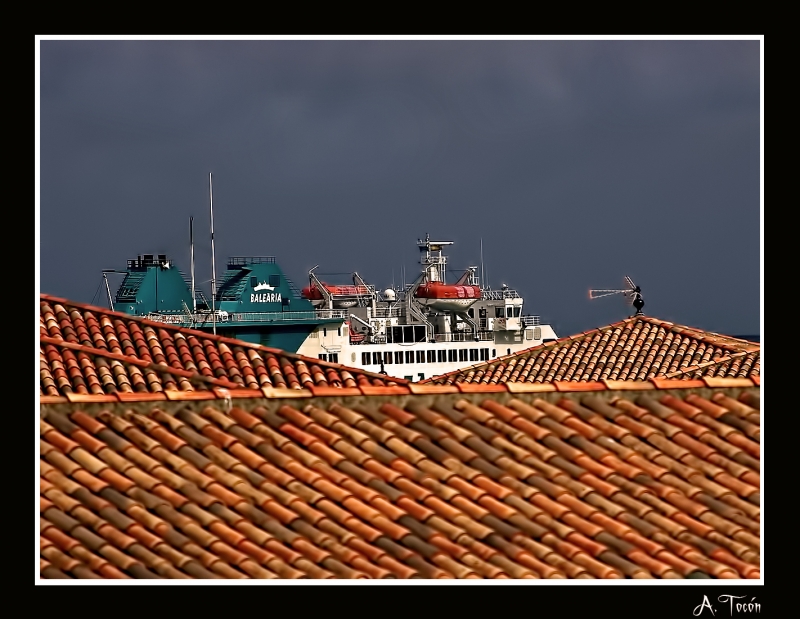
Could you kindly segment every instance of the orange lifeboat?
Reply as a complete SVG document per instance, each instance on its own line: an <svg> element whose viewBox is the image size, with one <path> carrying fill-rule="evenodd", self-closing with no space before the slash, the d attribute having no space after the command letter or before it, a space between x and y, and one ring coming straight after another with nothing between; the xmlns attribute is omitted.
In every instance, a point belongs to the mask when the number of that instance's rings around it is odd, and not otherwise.
<svg viewBox="0 0 800 619"><path fill-rule="evenodd" d="M469 285L449 285L434 281L419 286L415 294L415 298L425 305L435 310L450 311L463 311L481 298L481 291L479 286Z"/></svg>
<svg viewBox="0 0 800 619"><path fill-rule="evenodd" d="M351 324L348 324L349 330L349 338L351 343L359 343L363 341L366 337L364 333L360 333L354 330Z"/></svg>
<svg viewBox="0 0 800 619"><path fill-rule="evenodd" d="M342 309L352 307L356 305L360 297L369 296L370 293L366 286L346 285L337 285L323 284L326 291L331 295L334 307L338 309ZM310 285L301 291L302 296L310 301L315 305L320 305L324 302L325 298L322 292L317 286Z"/></svg>

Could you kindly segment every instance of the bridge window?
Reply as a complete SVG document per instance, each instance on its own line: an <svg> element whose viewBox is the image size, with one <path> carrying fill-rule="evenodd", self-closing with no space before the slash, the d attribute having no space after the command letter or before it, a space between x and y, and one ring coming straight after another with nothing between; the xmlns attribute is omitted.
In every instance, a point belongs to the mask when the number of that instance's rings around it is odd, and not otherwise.
<svg viewBox="0 0 800 619"><path fill-rule="evenodd" d="M362 355L362 360L361 358L362 365L370 365L370 353L368 352L363 352Z"/></svg>
<svg viewBox="0 0 800 619"><path fill-rule="evenodd" d="M421 350L417 350L419 351L416 351L416 362L419 363L425 363L425 351Z"/></svg>
<svg viewBox="0 0 800 619"><path fill-rule="evenodd" d="M414 363L414 351L405 351L405 359L406 363Z"/></svg>
<svg viewBox="0 0 800 619"><path fill-rule="evenodd" d="M428 350L427 353L427 361L428 363L432 363L436 362L436 353L437 351L432 350Z"/></svg>
<svg viewBox="0 0 800 619"><path fill-rule="evenodd" d="M510 318L512 315L513 308L511 306L507 306L509 307L506 307L506 317Z"/></svg>
<svg viewBox="0 0 800 619"><path fill-rule="evenodd" d="M395 351L394 353L395 363L399 364L403 363L403 351Z"/></svg>
<svg viewBox="0 0 800 619"><path fill-rule="evenodd" d="M458 352L458 360L461 361L466 361L467 359L467 349L459 349Z"/></svg>
<svg viewBox="0 0 800 619"><path fill-rule="evenodd" d="M414 327L410 325L402 327L403 331L403 341L408 342L413 342L413 331Z"/></svg>
<svg viewBox="0 0 800 619"><path fill-rule="evenodd" d="M514 317L520 317L521 313L521 306L518 306L514 307Z"/></svg>
<svg viewBox="0 0 800 619"><path fill-rule="evenodd" d="M438 350L436 351L437 355L437 362L445 362L446 360L446 350Z"/></svg>
<svg viewBox="0 0 800 619"><path fill-rule="evenodd" d="M453 349L450 349L447 351L448 355L448 362L455 362L457 359L457 351Z"/></svg>
<svg viewBox="0 0 800 619"><path fill-rule="evenodd" d="M250 283L251 287L256 287L258 284L258 278L255 276L251 276L250 279Z"/></svg>
<svg viewBox="0 0 800 619"><path fill-rule="evenodd" d="M280 275L276 274L273 274L269 276L269 285L272 287L276 287L280 286Z"/></svg>
<svg viewBox="0 0 800 619"><path fill-rule="evenodd" d="M501 307L496 307L495 310L495 318L503 318L504 316L504 309L501 305Z"/></svg>
<svg viewBox="0 0 800 619"><path fill-rule="evenodd" d="M424 325L414 325L414 342L426 342L426 329Z"/></svg>

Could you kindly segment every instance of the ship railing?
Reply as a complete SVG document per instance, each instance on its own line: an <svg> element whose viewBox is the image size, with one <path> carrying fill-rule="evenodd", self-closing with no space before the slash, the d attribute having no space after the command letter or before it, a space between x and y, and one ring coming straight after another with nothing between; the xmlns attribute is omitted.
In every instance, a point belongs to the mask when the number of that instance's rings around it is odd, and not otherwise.
<svg viewBox="0 0 800 619"><path fill-rule="evenodd" d="M167 324L176 324L178 325L191 324L192 320L190 315L184 314L148 314L144 316L144 318L151 321L160 322ZM209 320L211 320L209 315Z"/></svg>
<svg viewBox="0 0 800 619"><path fill-rule="evenodd" d="M453 333L435 334L433 339L437 342L471 342L476 340L471 330L459 333ZM492 331L478 331L478 341L491 341L494 339L494 335Z"/></svg>
<svg viewBox="0 0 800 619"><path fill-rule="evenodd" d="M436 334L433 338L436 343L457 342L472 342L476 341L471 331L461 333ZM375 335L369 338L361 334L351 334L350 339L350 344L354 345L383 344L387 343L387 339L385 335ZM494 333L491 331L478 331L478 341L494 341Z"/></svg>
<svg viewBox="0 0 800 619"><path fill-rule="evenodd" d="M231 322L233 314L223 310L217 310L214 317L211 312L203 313L188 314L184 312L167 314L157 313L151 313L144 316L145 319L172 324L209 323L216 321L217 323L224 322Z"/></svg>
<svg viewBox="0 0 800 619"><path fill-rule="evenodd" d="M317 310L313 311L298 311L276 312L268 312L258 313L254 312L232 313L230 320L234 322L265 322L284 321L307 320L311 321L322 319L342 319L346 317L347 312L344 310Z"/></svg>
<svg viewBox="0 0 800 619"><path fill-rule="evenodd" d="M242 256L237 256L228 258L227 264L230 266L243 266L249 264L272 264L276 263L276 258L273 256L254 256L250 257Z"/></svg>
<svg viewBox="0 0 800 619"><path fill-rule="evenodd" d="M371 316L375 318L382 318L401 317L405 315L405 311L403 307L399 307L395 306L390 308L386 307L376 307L374 314L370 311Z"/></svg>
<svg viewBox="0 0 800 619"><path fill-rule="evenodd" d="M525 315L520 317L521 323L526 327L541 326L541 321L540 316L534 315Z"/></svg>
<svg viewBox="0 0 800 619"><path fill-rule="evenodd" d="M505 290L481 290L481 298L484 300L494 300L513 299L522 298L516 290L510 289Z"/></svg>
<svg viewBox="0 0 800 619"><path fill-rule="evenodd" d="M316 310L315 313L317 318L324 319L333 319L346 318L348 315L348 310Z"/></svg>
<svg viewBox="0 0 800 619"><path fill-rule="evenodd" d="M144 317L150 320L171 324L187 325L191 324L206 325L216 322L221 323L254 323L296 321L314 321L322 319L345 319L347 312L343 310L318 310L316 311L259 312L228 313L223 311L217 314L216 318L210 313L204 313L188 314L184 313L174 314L150 314Z"/></svg>

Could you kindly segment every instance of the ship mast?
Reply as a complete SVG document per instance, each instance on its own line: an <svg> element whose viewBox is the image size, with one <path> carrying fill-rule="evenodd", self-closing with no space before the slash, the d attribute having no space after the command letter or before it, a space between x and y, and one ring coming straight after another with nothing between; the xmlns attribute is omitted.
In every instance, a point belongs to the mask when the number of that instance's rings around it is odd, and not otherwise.
<svg viewBox="0 0 800 619"><path fill-rule="evenodd" d="M194 254L193 237L193 217L190 217L190 253L191 287L192 302L193 302L192 310L193 314L196 314L195 278Z"/></svg>
<svg viewBox="0 0 800 619"><path fill-rule="evenodd" d="M445 274L447 258L441 254L443 246L453 245L452 241L431 241L429 234L426 233L425 241L419 239L417 243L421 253L424 253L424 257L421 256L420 263L423 267L423 272L426 276L428 282L437 282L446 283Z"/></svg>
<svg viewBox="0 0 800 619"><path fill-rule="evenodd" d="M107 296L110 310L113 310L113 301L109 286L109 285L106 272L103 272L103 277L107 293Z"/></svg>
<svg viewBox="0 0 800 619"><path fill-rule="evenodd" d="M480 243L480 247L481 269L481 288L485 288L485 276L484 267L483 248L482 239L481 237Z"/></svg>
<svg viewBox="0 0 800 619"><path fill-rule="evenodd" d="M212 286L212 322L213 334L216 335L216 310L215 306L216 296L215 256L214 245L213 211L212 173L209 173L209 186L210 208L211 236L212 269L212 278L211 282Z"/></svg>

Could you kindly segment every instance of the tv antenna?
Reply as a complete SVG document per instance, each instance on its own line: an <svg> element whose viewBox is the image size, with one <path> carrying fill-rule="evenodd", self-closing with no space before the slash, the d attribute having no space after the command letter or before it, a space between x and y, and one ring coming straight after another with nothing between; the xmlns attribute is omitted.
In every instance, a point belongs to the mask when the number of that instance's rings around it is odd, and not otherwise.
<svg viewBox="0 0 800 619"><path fill-rule="evenodd" d="M624 295L627 305L633 306L636 310L634 316L643 316L642 309L644 305L641 288L635 284L631 278L627 276L624 279L627 289L606 290L592 289L589 292L590 299L595 299L616 294L620 294Z"/></svg>

